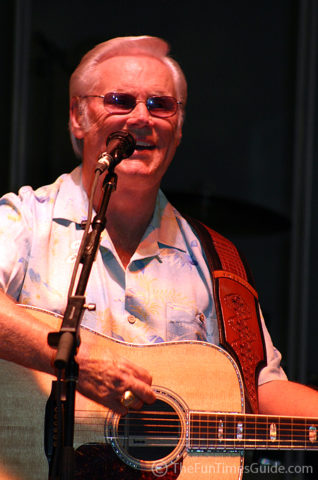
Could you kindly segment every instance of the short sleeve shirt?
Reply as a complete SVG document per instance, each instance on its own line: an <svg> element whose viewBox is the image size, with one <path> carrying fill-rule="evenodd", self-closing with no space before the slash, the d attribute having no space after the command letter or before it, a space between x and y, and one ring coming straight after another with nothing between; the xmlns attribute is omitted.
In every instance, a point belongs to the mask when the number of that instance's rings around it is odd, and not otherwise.
<svg viewBox="0 0 318 480"><path fill-rule="evenodd" d="M192 340L205 341L218 345L219 341L217 321L213 297L211 279L205 256L199 241L187 222L159 191L153 216L138 247L126 268L123 267L106 229L102 233L99 250L91 272L86 292L86 303L96 304L96 311L86 311L81 324L92 330L126 342L142 344L169 341ZM20 303L44 308L57 313L63 313L67 302L67 294L76 257L83 233L81 223L87 218L88 200L81 181L81 168L77 167L71 174L62 175L53 184L34 190L27 186L21 188L18 195L10 193L0 199L0 287ZM262 319L267 352L267 366L260 371L259 383L286 378L280 366L280 353L275 349Z"/></svg>

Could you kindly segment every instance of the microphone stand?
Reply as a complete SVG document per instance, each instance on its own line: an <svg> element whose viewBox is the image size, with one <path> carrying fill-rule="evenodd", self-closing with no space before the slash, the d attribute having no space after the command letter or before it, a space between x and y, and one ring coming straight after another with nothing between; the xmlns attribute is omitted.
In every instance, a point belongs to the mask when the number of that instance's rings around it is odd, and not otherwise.
<svg viewBox="0 0 318 480"><path fill-rule="evenodd" d="M57 370L57 381L53 381L52 396L48 401L46 412L45 441L45 448L49 463L49 480L70 480L74 479L75 459L75 454L73 445L75 416L75 395L79 369L75 356L80 345L79 327L85 309L93 310L95 306L85 305L85 292L92 266L99 247L101 234L106 225L106 212L112 191L116 190L117 176L114 172L114 168L110 168L104 180L103 185L104 193L99 211L94 218L90 231L83 240L79 252L80 257L78 262L83 264L74 296L69 292L68 301L61 327L59 332L51 332L48 336L48 344L57 350L54 364ZM94 186L102 171L97 166L95 175ZM89 225L86 225L85 231L88 231ZM92 189L92 198L95 193ZM52 436L51 440L48 436Z"/></svg>

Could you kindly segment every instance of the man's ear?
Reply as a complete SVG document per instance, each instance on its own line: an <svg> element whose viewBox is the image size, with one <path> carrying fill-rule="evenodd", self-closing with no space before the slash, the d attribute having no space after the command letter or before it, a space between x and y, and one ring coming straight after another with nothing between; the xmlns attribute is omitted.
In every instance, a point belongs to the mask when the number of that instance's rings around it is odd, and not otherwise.
<svg viewBox="0 0 318 480"><path fill-rule="evenodd" d="M70 105L70 124L71 130L74 136L79 139L83 138L84 136L83 120L84 120L83 116L83 112L81 104L81 99L78 97L74 96L71 100Z"/></svg>

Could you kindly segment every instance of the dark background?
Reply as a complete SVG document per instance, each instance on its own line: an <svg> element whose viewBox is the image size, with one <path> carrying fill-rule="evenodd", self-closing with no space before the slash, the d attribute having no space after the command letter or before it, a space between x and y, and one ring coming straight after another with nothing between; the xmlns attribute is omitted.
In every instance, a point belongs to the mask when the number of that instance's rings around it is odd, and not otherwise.
<svg viewBox="0 0 318 480"><path fill-rule="evenodd" d="M189 2L168 0L147 1L63 0L2 0L0 21L1 55L1 131L2 173L0 177L0 192L15 191L24 183L35 187L51 182L60 174L71 170L77 163L70 146L68 131L68 78L83 54L96 44L115 36L149 34L165 38L171 45L171 54L181 65L188 79L189 97L182 144L164 182L163 188L178 208L198 217L236 242L246 255L254 272L264 314L274 342L283 354L283 364L291 379L318 386L317 345L318 332L317 319L317 256L318 221L316 217L317 193L317 67L316 56L318 8L316 0L217 0Z"/></svg>

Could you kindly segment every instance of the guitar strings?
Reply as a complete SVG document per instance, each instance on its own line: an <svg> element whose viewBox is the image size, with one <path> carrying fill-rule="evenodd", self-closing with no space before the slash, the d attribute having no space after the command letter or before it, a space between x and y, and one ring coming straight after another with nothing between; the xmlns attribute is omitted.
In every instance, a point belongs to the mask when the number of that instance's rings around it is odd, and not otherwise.
<svg viewBox="0 0 318 480"><path fill-rule="evenodd" d="M312 440L308 439L310 428L317 428L313 423L318 420L313 418L313 422L308 419L293 419L292 422L286 418L282 417L251 416L238 414L234 416L230 414L218 415L213 414L213 418L210 418L210 414L197 414L191 412L192 422L190 429L190 441L193 446L195 443L202 444L215 440L219 443L231 445L236 444L245 446L266 445L272 445L289 446L301 448L303 443L313 449L317 443L317 439ZM132 429L142 428L146 430L147 436L147 442L153 440L168 440L161 435L169 434L170 447L173 440L177 443L181 440L180 431L180 420L178 415L174 412L158 411L132 411L128 414L130 418L125 417L122 423L128 424L128 428ZM83 411L86 415L81 416L82 421L86 419L91 423L85 424L87 431L93 426L99 426L104 424L105 419L102 414L94 418L94 425L92 422L92 417ZM269 428L271 423L275 424L278 430L275 439L268 438L269 434ZM236 435L230 436L231 430L235 430L241 422L243 431ZM222 438L218 439L217 435L220 422L222 422ZM76 430L83 432L85 431L84 424L80 424ZM292 433L292 439L283 437ZM119 435L113 438L127 438ZM162 422L164 422L164 427L168 430L163 430ZM161 436L158 436L158 427L159 428ZM155 433L157 437L150 437ZM175 431L176 423L179 423ZM150 430L152 427L157 430ZM301 441L301 445L296 444Z"/></svg>
<svg viewBox="0 0 318 480"><path fill-rule="evenodd" d="M255 428L267 427L273 423L281 427L288 427L292 429L295 427L302 426L306 431L310 426L318 428L318 418L309 419L295 418L291 421L282 417L265 417L260 416L250 417L247 415L234 415L225 413L219 415L213 414L213 418L209 418L209 414L197 414L190 411L190 417L193 424L197 423L202 425L206 423L211 424L217 424L221 421L227 424L234 424L241 423L246 426L255 426ZM176 413L163 411L148 411L130 410L125 418L129 418L130 422L135 420L137 422L149 420L158 421L177 421L181 419ZM86 417L90 419L94 418L103 422L105 421L105 415L102 413L94 417L89 415L89 411L85 410L81 411L77 411L77 417L82 419ZM81 415L78 415L79 412L85 412ZM136 415L135 417L131 416L134 414Z"/></svg>

